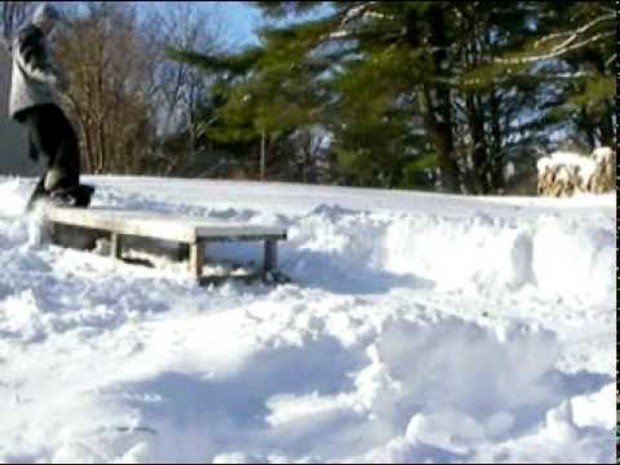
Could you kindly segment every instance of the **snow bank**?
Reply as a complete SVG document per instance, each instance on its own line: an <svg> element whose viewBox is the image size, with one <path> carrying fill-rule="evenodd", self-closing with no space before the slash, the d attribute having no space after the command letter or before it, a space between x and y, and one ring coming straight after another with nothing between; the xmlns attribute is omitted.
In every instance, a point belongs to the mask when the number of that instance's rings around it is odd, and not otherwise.
<svg viewBox="0 0 620 465"><path fill-rule="evenodd" d="M221 221L229 221L279 224L288 228L290 240L284 244L282 257L285 270L304 283L346 289L353 287L359 291L395 285L404 285L445 290L461 290L472 293L487 293L499 290L514 292L533 288L551 300L564 297L600 302L610 302L614 299L615 243L614 217L602 209L597 216L598 204L582 217L548 209L535 216L524 216L520 207L513 208L511 216L494 214L487 207L461 208L458 214L438 207L430 211L421 204L421 214L410 211L395 212L349 208L346 202L320 203L303 215L281 214L270 203L266 212L237 205L233 208L185 206L150 200L137 193L120 197L108 189L100 189L98 193L104 204L163 211L174 211ZM0 193L6 201L2 204L4 215L21 209L30 188L28 181L11 179L0 184ZM253 246L222 245L211 248L216 258L227 256L233 259L256 259ZM415 203L408 210L417 210Z"/></svg>
<svg viewBox="0 0 620 465"><path fill-rule="evenodd" d="M612 303L615 299L616 282L613 271L616 266L616 232L608 228L575 224L554 218L541 219L533 240L532 268L538 288L542 291L564 297L581 297L583 301Z"/></svg>
<svg viewBox="0 0 620 465"><path fill-rule="evenodd" d="M615 221L612 208L615 197L606 197L610 210L600 208L600 198L592 198L593 208L573 214L552 207L532 216L527 206L489 208L494 204L481 202L455 210L451 200L441 204L423 194L417 203L406 197L400 212L382 210L383 196L374 202L371 195L366 202L372 209L350 208L346 198L323 203L327 196L323 193L316 196L318 202L305 214L280 213L277 189L271 193L272 201L263 208L226 201L223 208L218 206L217 198L210 197L200 206L178 205L149 198L136 192L119 195L109 188L101 188L94 203L162 211L171 211L223 221L277 224L289 228L289 239L282 248L282 266L299 281L333 289L367 291L400 285L443 290L460 290L470 293L516 292L527 290L547 299L572 298L601 303L614 301L615 290ZM19 209L30 188L27 180L11 179L0 184L0 192L6 200L4 212ZM254 246L237 244L216 246L211 249L216 259L226 257L237 260L257 259ZM162 187L159 192L168 200L170 192ZM585 196L576 204L582 209L587 204ZM572 159L575 154L563 154Z"/></svg>
<svg viewBox="0 0 620 465"><path fill-rule="evenodd" d="M295 282L274 288L229 283L220 287L199 288L181 271L185 266L161 257L153 269L108 260L104 248L89 254L31 241L33 229L26 218L0 218L0 462L210 462L219 463L294 462L610 462L615 459L614 245L615 223L613 203L554 203L547 199L530 208L509 199L493 200L363 191L338 197L340 190L306 187L305 198L294 188L268 186L269 202L233 183L220 185L222 198L193 180L191 190L183 181L122 179L123 190L101 183L94 203L183 213L224 221L280 224L289 228L290 239L281 245L281 267ZM261 247L224 244L209 248L210 258L258 259ZM18 203L26 197L32 181L0 180L0 196ZM144 188L153 181L160 189ZM3 205L7 217L13 207Z"/></svg>
<svg viewBox="0 0 620 465"><path fill-rule="evenodd" d="M477 461L491 455L505 462L552 451L561 462L593 457L603 461L613 458L613 440L595 440L612 433L613 425L602 409L609 406L610 378L592 374L565 375L554 366L561 350L553 333L521 324L486 325L408 311L400 315L387 305L381 313L350 299L316 301L318 294L301 296L299 290L284 287L264 301L236 299L232 311L173 312L166 319L134 320L135 327L80 339L68 334L58 341L30 347L31 354L10 353L34 374L51 362L36 359L52 348L59 376L47 380L42 399L36 386L7 383L6 391L14 392L13 406L0 426L0 459L19 462L29 458L57 462L89 461L254 463L259 462L416 462ZM87 377L82 365L97 356ZM368 326L362 322L375 318L375 324ZM82 354L70 356L82 345ZM209 297L223 298L225 291Z"/></svg>
<svg viewBox="0 0 620 465"><path fill-rule="evenodd" d="M32 182L19 178L10 178L8 179L0 179L0 218L4 216L16 216L22 214L32 188Z"/></svg>
<svg viewBox="0 0 620 465"><path fill-rule="evenodd" d="M474 294L502 291L511 292L536 289L540 297L551 299L568 298L596 302L612 302L615 294L615 232L612 220L587 222L544 215L534 220L493 218L486 214L474 211L468 219L443 217L438 215L376 214L344 210L338 207L320 206L291 228L291 244L284 256L288 268L303 280L306 274L326 285L323 281L358 282L361 290L370 274L380 275L392 283L422 287L434 287L441 290L460 290Z"/></svg>
<svg viewBox="0 0 620 465"><path fill-rule="evenodd" d="M477 215L468 220L453 220L434 217L419 218L413 217L402 218L390 224L385 240L386 246L384 265L387 271L398 273L410 273L430 279L443 289L472 288L477 292L485 288L500 288L515 289L532 280L531 262L532 258L532 241L527 229L514 227L483 215Z"/></svg>

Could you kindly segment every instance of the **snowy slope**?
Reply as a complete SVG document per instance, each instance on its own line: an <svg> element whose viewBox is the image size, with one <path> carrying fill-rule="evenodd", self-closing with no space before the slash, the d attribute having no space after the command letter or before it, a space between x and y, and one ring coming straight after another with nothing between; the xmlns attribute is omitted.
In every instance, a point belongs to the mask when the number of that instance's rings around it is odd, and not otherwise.
<svg viewBox="0 0 620 465"><path fill-rule="evenodd" d="M584 196L572 199L472 198L421 193L278 184L129 177L90 177L98 187L94 204L179 212L221 221L275 224L289 228L289 240L282 246L280 265L295 283L273 288L230 283L218 288L197 288L184 273L184 265L140 252L159 265L155 269L108 261L103 243L99 253L87 254L36 242L36 218L7 218L22 208L33 180L0 178L0 293L0 461L38 461L347 462L489 462L609 462L615 459L615 196ZM211 247L208 257L215 260L258 260L261 251L253 243Z"/></svg>

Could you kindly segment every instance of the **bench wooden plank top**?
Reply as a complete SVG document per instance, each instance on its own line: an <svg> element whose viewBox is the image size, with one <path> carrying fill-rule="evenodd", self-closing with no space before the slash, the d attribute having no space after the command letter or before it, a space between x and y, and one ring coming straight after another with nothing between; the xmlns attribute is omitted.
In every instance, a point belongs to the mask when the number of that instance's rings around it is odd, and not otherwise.
<svg viewBox="0 0 620 465"><path fill-rule="evenodd" d="M193 243L199 240L250 240L273 239L286 239L286 229L280 227L246 224L222 223L181 215L143 211L93 207L85 208L47 207L43 213L43 219L49 222L107 231L120 234L131 235L189 243Z"/></svg>

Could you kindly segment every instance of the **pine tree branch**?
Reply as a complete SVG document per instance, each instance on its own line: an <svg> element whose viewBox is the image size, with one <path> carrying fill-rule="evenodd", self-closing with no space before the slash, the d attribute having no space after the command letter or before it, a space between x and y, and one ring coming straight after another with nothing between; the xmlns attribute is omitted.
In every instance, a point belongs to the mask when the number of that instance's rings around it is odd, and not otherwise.
<svg viewBox="0 0 620 465"><path fill-rule="evenodd" d="M325 38L329 40L340 39L346 39L352 36L354 34L350 31L345 30L341 29L339 29L335 31L328 34L327 34Z"/></svg>
<svg viewBox="0 0 620 465"><path fill-rule="evenodd" d="M457 77L450 77L434 76L429 78L429 82L448 85L454 87L464 87L479 86L484 84L489 85L500 85L520 79L545 80L549 81L572 80L586 78L593 74L583 71L572 73L537 74L517 73L509 75L494 77L489 81L479 78L471 78L465 79Z"/></svg>
<svg viewBox="0 0 620 465"><path fill-rule="evenodd" d="M533 56L516 58L495 58L494 62L498 64L506 64L521 65L558 57L572 51L586 46L611 36L615 35L615 31L610 31L597 34L588 39L566 47L545 54Z"/></svg>
<svg viewBox="0 0 620 465"><path fill-rule="evenodd" d="M371 7L375 6L378 2L370 1L371 2L366 2L359 5L356 5L346 12L340 24L343 26L347 24L356 19L372 18L375 19L393 19L394 17L390 15L377 12L378 11L372 11Z"/></svg>
<svg viewBox="0 0 620 465"><path fill-rule="evenodd" d="M605 67L609 67L616 59L617 58L617 54L615 52L605 63Z"/></svg>
<svg viewBox="0 0 620 465"><path fill-rule="evenodd" d="M357 19L362 19L368 17L376 19L380 19L389 18L389 16L373 11L368 11L378 3L374 1L368 1L352 5L342 13L342 18L339 23L339 28L325 36L324 39L330 40L335 39L346 39L354 35L353 31L345 29L348 24Z"/></svg>
<svg viewBox="0 0 620 465"><path fill-rule="evenodd" d="M341 21L340 25L343 26L355 19L363 16L368 8L372 6L376 2L365 2L361 4L357 5L352 5L352 7L346 11L342 20Z"/></svg>
<svg viewBox="0 0 620 465"><path fill-rule="evenodd" d="M534 47L537 47L542 44L551 40L565 36L570 34L570 37L560 44L556 46L552 49L552 52L562 49L569 46L573 42L582 34L595 26L601 22L607 20L611 20L615 19L615 13L612 14L604 15L597 18L583 26L572 32L572 33L567 31L558 33L552 34L539 40L535 42Z"/></svg>

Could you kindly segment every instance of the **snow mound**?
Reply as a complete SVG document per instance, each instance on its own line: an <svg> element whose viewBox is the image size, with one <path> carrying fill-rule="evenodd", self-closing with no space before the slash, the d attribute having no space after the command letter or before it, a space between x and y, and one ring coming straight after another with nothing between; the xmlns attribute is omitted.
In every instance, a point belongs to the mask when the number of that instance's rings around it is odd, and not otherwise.
<svg viewBox="0 0 620 465"><path fill-rule="evenodd" d="M20 215L23 211L26 205L30 193L33 188L32 182L19 178L8 178L10 179L0 181L0 218L4 216L12 217Z"/></svg>
<svg viewBox="0 0 620 465"><path fill-rule="evenodd" d="M4 420L1 444L22 444L2 459L12 461L34 456L47 461L232 462L349 461L474 461L493 453L510 462L524 450L511 444L515 441L530 441L527 450L548 449L548 443L567 448L558 458L569 461L598 454L604 459L612 458L613 451L592 440L614 428L601 410L607 402L610 379L595 375L565 375L554 367L560 348L551 332L513 324L491 328L457 319L385 318L380 326L353 343L343 327L318 324L324 317L301 305L279 307L276 325L272 307L248 303L238 311L215 315L194 315L192 321L171 320L152 323L159 327L159 340L126 334L116 341L118 349L101 354L95 376L89 378L67 366L61 378L47 381L48 399L30 399L25 388L14 401L16 410ZM313 332L304 334L305 315L314 317ZM331 308L345 320L352 307ZM597 406L600 413L584 413L587 406ZM14 427L27 414L26 429ZM73 341L65 350L78 346Z"/></svg>
<svg viewBox="0 0 620 465"><path fill-rule="evenodd" d="M546 218L541 220L533 240L532 268L539 289L548 293L568 298L579 297L584 301L605 302L614 302L616 279L611 271L616 265L615 245L616 241L615 232L607 228L575 224L554 218Z"/></svg>
<svg viewBox="0 0 620 465"><path fill-rule="evenodd" d="M615 378L614 325L615 217L612 199L559 203L529 199L481 199L306 187L268 186L269 202L256 195L261 186L194 181L112 178L98 184L94 204L182 213L215 220L287 226L290 239L282 243L280 265L294 282L274 287L229 282L219 287L199 288L186 273L184 264L140 250L129 251L158 265L152 268L110 260L103 245L90 254L32 240L37 217L0 217L0 424L0 462L211 462L215 463L298 462L610 462L615 459ZM208 248L209 260L259 260L262 249L254 244L218 244ZM33 183L11 178L0 182L0 194L18 203L26 198Z"/></svg>
<svg viewBox="0 0 620 465"><path fill-rule="evenodd" d="M413 217L403 218L391 223L387 231L384 264L386 271L398 273L411 273L430 279L443 288L474 288L478 291L485 287L515 289L531 280L532 241L527 229L514 227L483 215L477 215L468 220L453 220L434 217Z"/></svg>
<svg viewBox="0 0 620 465"><path fill-rule="evenodd" d="M566 298L600 303L613 301L615 284L615 226L613 217L603 212L598 215L559 217L552 209L531 217L520 214L520 207L509 216L491 214L486 207L468 210L468 215L441 214L437 207L428 213L422 204L422 213L351 209L346 203L319 203L305 214L283 214L241 204L221 206L209 199L210 206L177 205L148 198L136 192L120 195L108 188L99 188L93 203L194 215L208 220L276 224L289 229L289 240L282 246L282 267L298 281L336 291L376 292L395 287L433 288L444 291L456 290L478 295L498 292L538 292L539 297L551 300ZM19 178L0 182L0 192L6 200L4 212L18 210L29 192L29 183ZM210 250L215 259L226 257L238 261L258 259L254 246L243 244L218 244ZM9 224L11 240L19 241L26 220ZM35 242L36 218L27 223L31 245ZM170 262L169 268L178 271L179 267ZM161 260L153 258L160 266Z"/></svg>
<svg viewBox="0 0 620 465"><path fill-rule="evenodd" d="M387 214L349 211L321 206L294 224L290 233L291 244L285 247L285 262L299 279L309 276L323 285L336 282L342 287L347 283L359 282L355 289L362 290L366 281L368 289L373 289L379 277L392 286L434 287L439 290L461 290L473 294L490 293L499 291L512 292L536 289L540 295L550 299L567 298L609 303L615 294L615 232L611 221L605 223L562 220L547 214L533 220L493 218L486 214L474 212L469 218L452 218L435 215Z"/></svg>

